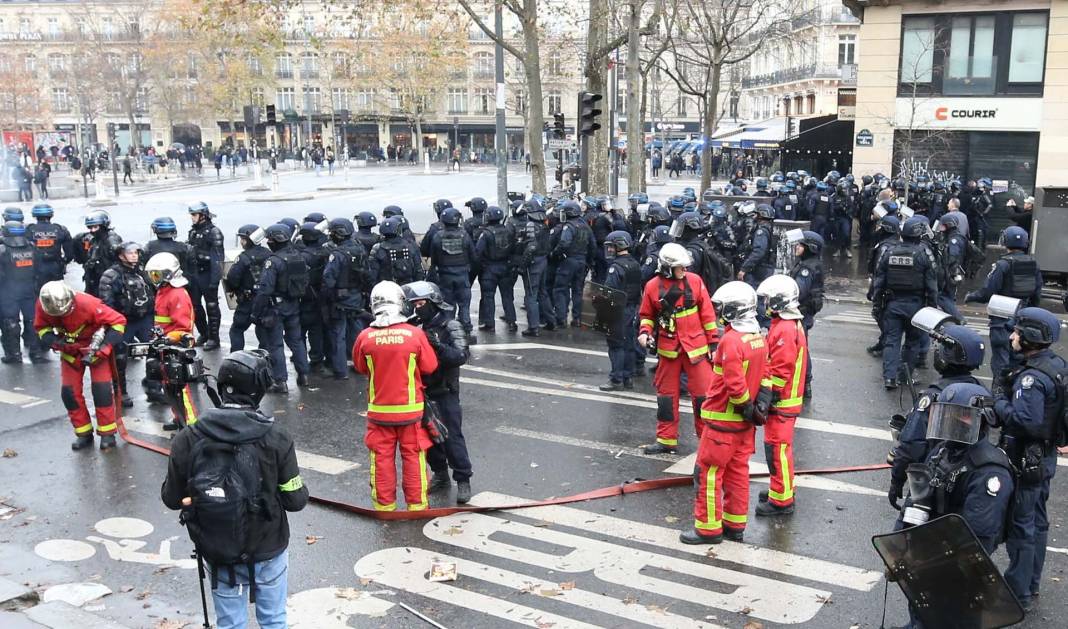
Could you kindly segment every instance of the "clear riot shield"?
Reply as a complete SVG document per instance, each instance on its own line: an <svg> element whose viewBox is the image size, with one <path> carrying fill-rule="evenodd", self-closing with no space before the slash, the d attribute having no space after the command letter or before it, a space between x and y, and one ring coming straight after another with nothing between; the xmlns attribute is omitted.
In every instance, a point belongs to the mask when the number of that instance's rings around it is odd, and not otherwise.
<svg viewBox="0 0 1068 629"><path fill-rule="evenodd" d="M888 579L896 582L910 602L925 626L949 629L991 629L1012 625L1023 620L1024 612L1002 576L963 518L951 513L922 525L887 534L873 536L872 542L887 568Z"/></svg>
<svg viewBox="0 0 1068 629"><path fill-rule="evenodd" d="M626 303L626 297L625 293L588 280L584 286L582 298L583 307L581 320L582 326L608 334L620 323Z"/></svg>
<svg viewBox="0 0 1068 629"><path fill-rule="evenodd" d="M236 311L238 304L237 295L230 291L224 289L225 300L230 311ZM236 261L236 255L232 255L228 253L224 262L223 261L222 277L225 278Z"/></svg>

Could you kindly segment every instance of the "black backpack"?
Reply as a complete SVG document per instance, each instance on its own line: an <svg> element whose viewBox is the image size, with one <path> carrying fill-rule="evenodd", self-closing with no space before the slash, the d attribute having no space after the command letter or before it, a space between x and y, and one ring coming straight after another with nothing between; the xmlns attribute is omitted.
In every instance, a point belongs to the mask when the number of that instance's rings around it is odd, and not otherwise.
<svg viewBox="0 0 1068 629"><path fill-rule="evenodd" d="M986 257L984 251L973 242L965 238L966 246L963 267L964 274L969 279L973 279L984 266L986 261Z"/></svg>
<svg viewBox="0 0 1068 629"><path fill-rule="evenodd" d="M695 240L685 244L685 248L696 258L695 252L699 254L702 262L700 267L694 270L701 277L710 296L720 285L726 282L729 275L728 263L720 256L714 253L706 243Z"/></svg>
<svg viewBox="0 0 1068 629"><path fill-rule="evenodd" d="M1047 418L1045 429L1048 440L1058 447L1068 446L1068 366L1062 367L1044 360L1037 362L1029 362L1026 366L1034 369L1044 374L1053 381L1057 389L1056 409L1051 418Z"/></svg>
<svg viewBox="0 0 1068 629"><path fill-rule="evenodd" d="M266 510L260 495L263 479L259 463L258 442L235 444L217 441L207 437L195 425L189 428L200 436L192 447L187 487L192 504L182 509L181 522L186 526L199 557L208 561L212 567L212 588L217 585L219 567L230 567L230 583L234 582L233 565L244 564L248 567L251 595L254 601L254 561L251 552L259 536L250 528L256 520L255 514Z"/></svg>

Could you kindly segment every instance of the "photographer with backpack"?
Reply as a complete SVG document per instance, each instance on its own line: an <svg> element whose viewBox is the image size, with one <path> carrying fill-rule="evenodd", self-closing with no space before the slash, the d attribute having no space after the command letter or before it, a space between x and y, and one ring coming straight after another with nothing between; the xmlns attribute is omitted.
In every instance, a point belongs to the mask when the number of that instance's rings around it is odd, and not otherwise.
<svg viewBox="0 0 1068 629"><path fill-rule="evenodd" d="M181 509L180 521L187 527L199 560L209 565L217 629L248 627L248 602L255 602L258 625L265 629L286 628L286 611L289 528L286 513L303 510L310 496L300 476L292 438L257 406L272 382L267 354L261 350L235 352L226 357L218 369L218 388L223 406L204 411L197 423L177 433L173 441L167 476L161 488L161 499L170 509Z"/></svg>

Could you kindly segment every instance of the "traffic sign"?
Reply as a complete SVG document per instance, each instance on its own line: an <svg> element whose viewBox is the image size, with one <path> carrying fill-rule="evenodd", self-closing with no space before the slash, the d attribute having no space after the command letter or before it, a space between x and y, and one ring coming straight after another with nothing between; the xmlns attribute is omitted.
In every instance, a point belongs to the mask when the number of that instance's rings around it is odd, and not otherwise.
<svg viewBox="0 0 1068 629"><path fill-rule="evenodd" d="M577 149L576 141L563 138L549 138L547 142L548 148L553 150L564 149Z"/></svg>

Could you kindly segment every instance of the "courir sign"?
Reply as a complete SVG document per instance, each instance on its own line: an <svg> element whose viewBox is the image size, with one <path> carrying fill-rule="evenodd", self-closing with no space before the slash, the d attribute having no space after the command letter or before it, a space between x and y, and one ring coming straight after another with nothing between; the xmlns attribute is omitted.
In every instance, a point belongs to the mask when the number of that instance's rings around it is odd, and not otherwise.
<svg viewBox="0 0 1068 629"><path fill-rule="evenodd" d="M1039 131L1041 127L1042 111L1042 98L955 98L929 97L925 98L897 98L896 104L895 126L899 129L1001 130L1006 131Z"/></svg>

